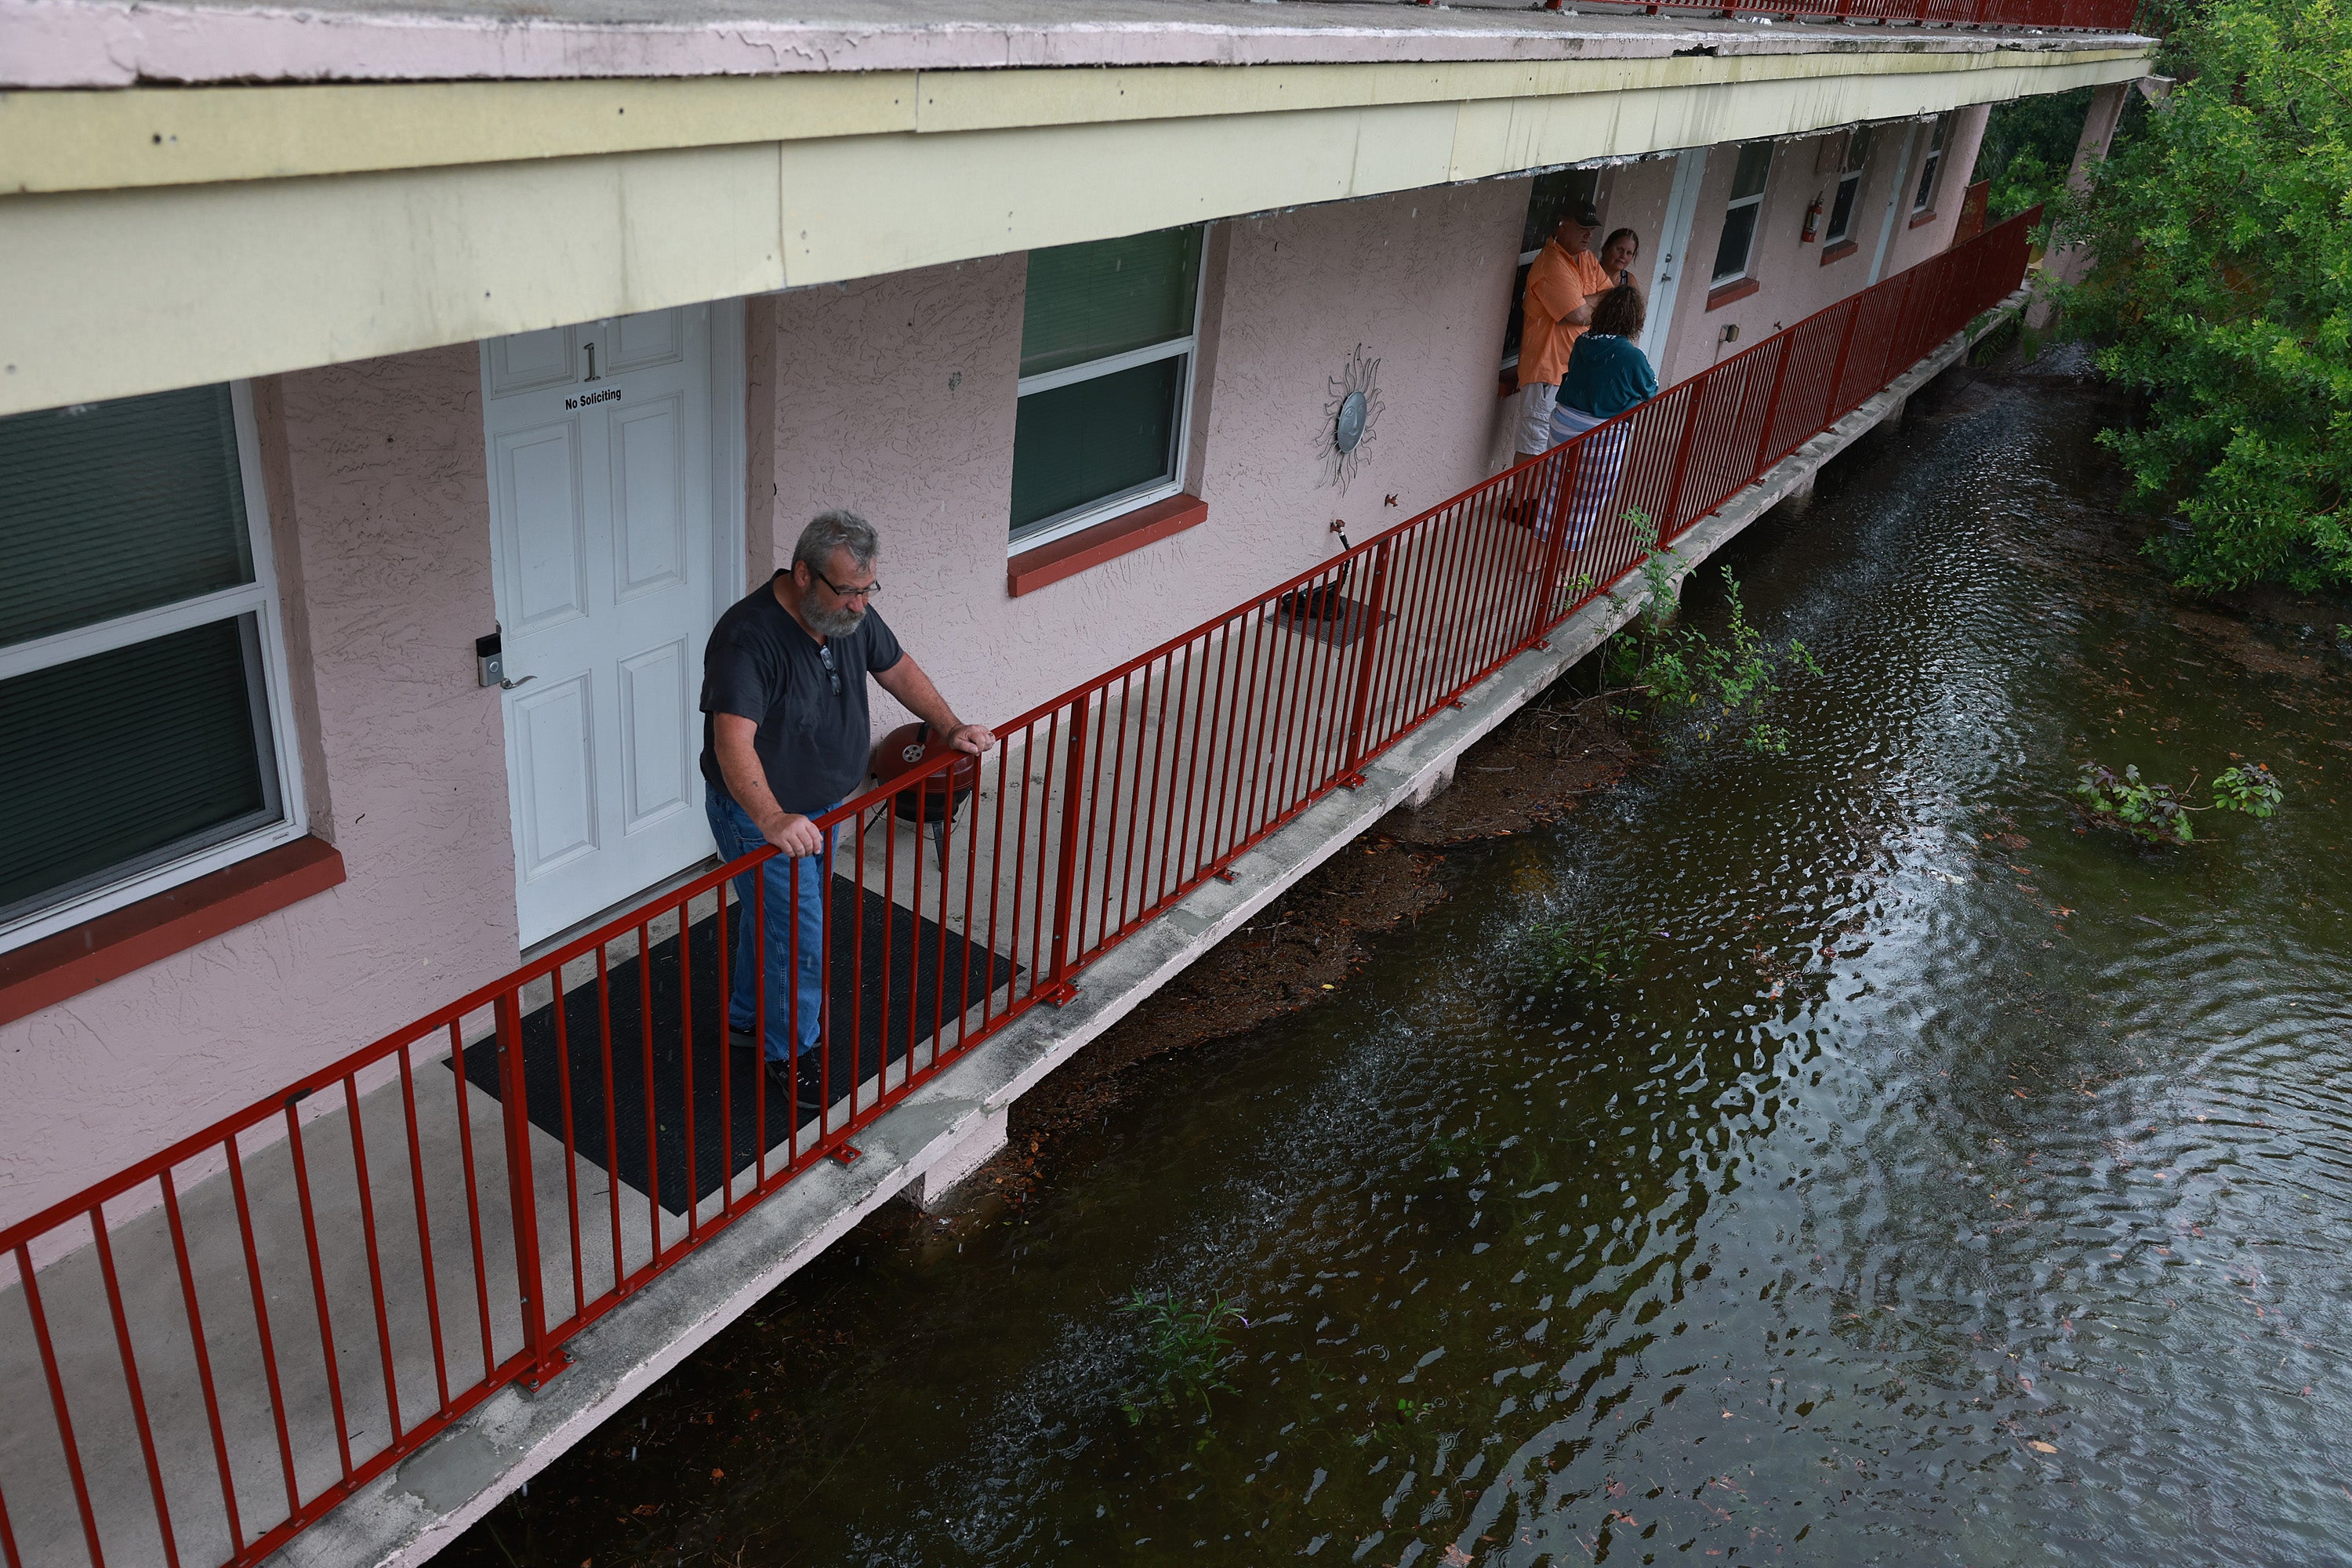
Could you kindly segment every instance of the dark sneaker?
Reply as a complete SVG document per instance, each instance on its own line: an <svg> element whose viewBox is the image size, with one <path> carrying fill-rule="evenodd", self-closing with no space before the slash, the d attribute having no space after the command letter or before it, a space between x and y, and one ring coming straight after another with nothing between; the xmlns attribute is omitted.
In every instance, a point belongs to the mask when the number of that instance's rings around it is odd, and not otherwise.
<svg viewBox="0 0 2352 1568"><path fill-rule="evenodd" d="M759 1047L758 1033L751 1029L730 1026L729 1032L729 1046L734 1050L740 1052L756 1051Z"/></svg>
<svg viewBox="0 0 2352 1568"><path fill-rule="evenodd" d="M779 1104L788 1093L793 1100L797 1120L803 1123L817 1118L823 1108L821 1073L816 1058L809 1054L799 1058L797 1070L789 1063L770 1058L765 1064L771 1106Z"/></svg>

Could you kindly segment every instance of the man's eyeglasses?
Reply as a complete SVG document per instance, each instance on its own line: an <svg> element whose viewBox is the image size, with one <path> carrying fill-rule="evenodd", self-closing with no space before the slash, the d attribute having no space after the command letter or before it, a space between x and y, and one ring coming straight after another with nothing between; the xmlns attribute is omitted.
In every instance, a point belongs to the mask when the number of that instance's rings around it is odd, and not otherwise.
<svg viewBox="0 0 2352 1568"><path fill-rule="evenodd" d="M821 573L816 573L812 569L813 575L837 597L843 599L860 597L870 599L881 593L881 585L877 580L861 586L845 588L833 583Z"/></svg>
<svg viewBox="0 0 2352 1568"><path fill-rule="evenodd" d="M838 697L844 691L841 677L833 657L830 642L819 645L819 652L834 694Z"/></svg>

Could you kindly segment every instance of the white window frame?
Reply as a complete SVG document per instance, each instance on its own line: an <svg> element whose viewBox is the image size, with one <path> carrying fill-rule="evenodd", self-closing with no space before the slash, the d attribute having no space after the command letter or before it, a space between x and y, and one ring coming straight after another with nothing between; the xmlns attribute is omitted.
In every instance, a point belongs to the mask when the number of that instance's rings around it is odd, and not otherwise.
<svg viewBox="0 0 2352 1568"><path fill-rule="evenodd" d="M302 837L308 829L273 549L249 383L231 382L230 395L254 581L240 585L0 648L0 680L205 625L252 614L257 622L264 686L263 700L274 754L281 820L99 887L0 926L0 952L14 950Z"/></svg>
<svg viewBox="0 0 2352 1568"><path fill-rule="evenodd" d="M1910 210L1911 216L1932 211L1940 174L1944 140L1949 117L1938 114L1931 122L1930 142L1927 152Z"/></svg>
<svg viewBox="0 0 2352 1568"><path fill-rule="evenodd" d="M1765 141L1739 144L1733 164L1733 184L1736 188L1738 164L1750 146L1762 145L1775 149L1767 155L1764 183L1753 196L1730 198L1727 203L1723 226L1718 228L1718 245L1723 229L1728 226L1732 215L1744 207L1753 206L1758 209L1757 223L1749 231L1748 241L1738 269L1731 273L1711 274L1709 287L1713 289L1743 280L1750 276L1756 246L1761 236L1761 206L1770 189L1771 162L1777 154L1777 143Z"/></svg>
<svg viewBox="0 0 2352 1568"><path fill-rule="evenodd" d="M1833 222L1841 204L1844 205L1845 226L1842 229L1832 228L1825 232L1823 245L1832 246L1851 241L1853 225L1860 209L1860 187L1868 162L1870 128L1865 126L1849 132L1847 147L1832 195L1831 212ZM1853 158L1852 150L1856 137L1864 140L1863 157L1858 161Z"/></svg>
<svg viewBox="0 0 2352 1568"><path fill-rule="evenodd" d="M1008 555L1016 555L1183 491L1190 454L1190 426L1197 373L1201 320L1209 269L1210 225L1202 224L1190 332L1181 337L1017 380L1016 410L1018 398L1117 373L1181 354L1187 359L1179 394L1170 476L1120 491L1028 526L1009 541Z"/></svg>

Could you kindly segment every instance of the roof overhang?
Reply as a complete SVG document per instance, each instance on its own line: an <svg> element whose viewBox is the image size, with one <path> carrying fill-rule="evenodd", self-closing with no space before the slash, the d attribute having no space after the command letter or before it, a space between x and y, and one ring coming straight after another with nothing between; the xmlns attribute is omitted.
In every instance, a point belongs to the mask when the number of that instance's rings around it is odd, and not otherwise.
<svg viewBox="0 0 2352 1568"><path fill-rule="evenodd" d="M12 296L0 338L0 414L357 359L671 305L820 283L1207 219L1731 141L1776 137L2139 78L2153 45L2140 37L2026 37L1926 29L1816 28L1811 48L1778 47L1799 28L1551 17L1550 58L1046 67L39 91L0 94L0 269ZM1512 33L1550 13L1435 13ZM1405 9L1284 5L1284 13Z"/></svg>

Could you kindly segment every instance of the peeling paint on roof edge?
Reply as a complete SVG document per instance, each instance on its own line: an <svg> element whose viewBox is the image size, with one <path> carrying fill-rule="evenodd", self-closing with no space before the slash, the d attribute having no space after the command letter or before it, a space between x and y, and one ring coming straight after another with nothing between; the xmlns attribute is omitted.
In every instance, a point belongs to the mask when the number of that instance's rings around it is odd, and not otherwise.
<svg viewBox="0 0 2352 1568"><path fill-rule="evenodd" d="M966 0L910 21L904 5L879 0L830 0L824 17L767 16L725 0L672 0L656 7L593 0L562 20L524 13L520 3L379 7L353 0L309 6L152 5L115 0L0 0L0 89L124 88L143 83L391 81L728 76L1036 67L1500 61L1658 58L1704 43L1721 54L1859 52L1981 53L2008 48L2105 48L2147 42L2132 36L1785 24L1366 5L1285 5L1278 14L1234 0L1091 0L1085 21L1070 21L1053 0Z"/></svg>

